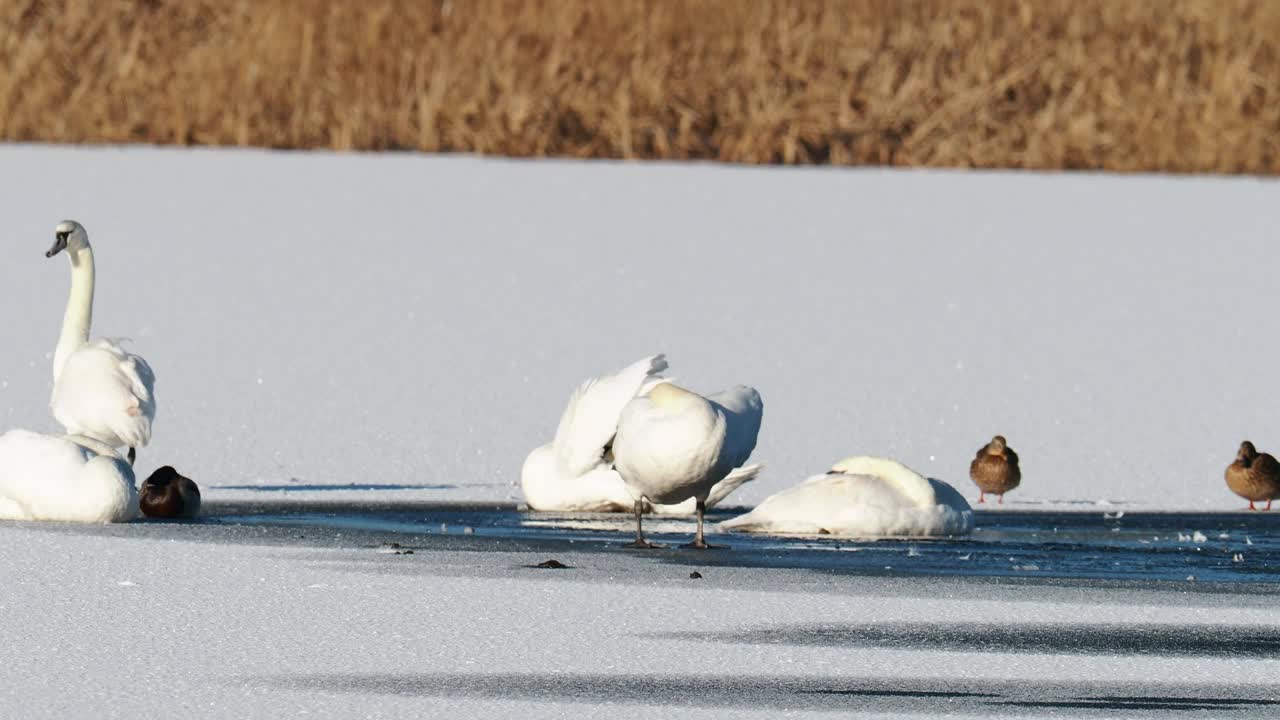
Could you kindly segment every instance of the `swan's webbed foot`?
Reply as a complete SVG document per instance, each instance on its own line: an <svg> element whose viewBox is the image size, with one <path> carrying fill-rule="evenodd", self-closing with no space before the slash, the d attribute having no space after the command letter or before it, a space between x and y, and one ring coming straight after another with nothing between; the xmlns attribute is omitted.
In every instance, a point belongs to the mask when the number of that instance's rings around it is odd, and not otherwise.
<svg viewBox="0 0 1280 720"><path fill-rule="evenodd" d="M729 546L706 543L704 539L695 539L694 541L682 545L679 547L686 549L710 549L714 550L723 549L729 549Z"/></svg>
<svg viewBox="0 0 1280 720"><path fill-rule="evenodd" d="M133 467L135 463L136 457L136 448L133 447L129 447L127 453L127 460L130 466Z"/></svg>

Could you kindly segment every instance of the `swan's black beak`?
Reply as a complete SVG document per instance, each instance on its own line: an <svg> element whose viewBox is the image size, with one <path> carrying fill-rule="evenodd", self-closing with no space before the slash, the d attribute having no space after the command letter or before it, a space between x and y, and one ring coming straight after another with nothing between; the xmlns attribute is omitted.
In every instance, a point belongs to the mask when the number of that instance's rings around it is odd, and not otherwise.
<svg viewBox="0 0 1280 720"><path fill-rule="evenodd" d="M67 233L56 233L56 237L55 242L51 248L46 252L46 258L51 258L66 248L67 244Z"/></svg>

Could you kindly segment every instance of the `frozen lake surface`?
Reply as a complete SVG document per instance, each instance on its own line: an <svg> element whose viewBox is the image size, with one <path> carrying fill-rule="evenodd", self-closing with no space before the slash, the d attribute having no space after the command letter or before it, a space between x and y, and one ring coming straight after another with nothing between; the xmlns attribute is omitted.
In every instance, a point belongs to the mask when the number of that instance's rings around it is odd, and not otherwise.
<svg viewBox="0 0 1280 720"><path fill-rule="evenodd" d="M85 222L99 265L94 334L127 337L156 370L158 407L154 444L139 456L141 474L169 463L204 486L417 486L426 500L516 501L520 465L530 450L550 440L568 395L581 380L658 352L667 352L673 377L701 392L747 382L762 392L766 415L754 459L765 473L732 498L748 506L853 454L886 455L968 492L967 465L978 447L1001 432L1022 457L1024 481L1010 501L1200 511L1238 508L1221 477L1242 439L1280 450L1280 418L1270 384L1280 340L1273 287L1247 278L1280 262L1280 182L1253 179L566 162L420 156L0 145L0 285L10 308L0 360L0 406L7 426L47 430L51 357L67 293L67 261L44 259L56 222L69 217Z"/></svg>
<svg viewBox="0 0 1280 720"><path fill-rule="evenodd" d="M59 219L84 221L99 263L94 335L128 337L157 373L155 441L139 455L139 476L168 463L201 484L211 514L201 523L93 527L0 523L0 703L26 718L116 718L725 717L1267 717L1280 699L1280 615L1275 580L1278 514L1241 514L1221 475L1242 439L1280 449L1274 378L1280 331L1272 283L1250 279L1280 262L1280 183L1253 179L729 167L706 165L502 161L463 157L0 145L0 281L7 307L0 387L5 426L49 431L50 360L67 293L66 261L43 259ZM976 448L1002 432L1023 458L1023 485L967 539L907 543L722 537L730 551L634 553L617 549L627 518L519 514L517 478L527 452L550 439L567 397L580 380L665 351L674 378L702 392L747 382L762 391L766 416L755 456L765 473L729 499L746 507L852 454L888 455L973 497L965 472ZM654 521L659 539L685 541L689 521Z"/></svg>
<svg viewBox="0 0 1280 720"><path fill-rule="evenodd" d="M209 503L209 515L194 523L143 522L116 526L2 525L0 632L12 640L0 647L5 699L29 717L137 717L178 710L188 717L416 717L424 715L558 717L581 714L631 718L678 712L688 717L893 717L948 714L964 717L1262 717L1280 705L1280 589L1271 579L1275 564L1274 518L1255 515L1126 515L1117 519L1082 513L983 512L969 540L850 542L722 536L731 550L638 552L620 549L626 517L522 514L509 506L275 501ZM661 537L679 541L690 523L664 519ZM538 567L552 558L567 568Z"/></svg>

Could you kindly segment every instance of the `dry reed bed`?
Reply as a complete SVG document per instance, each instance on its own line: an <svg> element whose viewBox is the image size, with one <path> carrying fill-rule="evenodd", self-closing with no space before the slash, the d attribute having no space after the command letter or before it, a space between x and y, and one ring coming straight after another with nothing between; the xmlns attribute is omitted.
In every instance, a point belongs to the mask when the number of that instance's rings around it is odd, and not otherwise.
<svg viewBox="0 0 1280 720"><path fill-rule="evenodd" d="M1257 0L419 0L0 0L0 138L29 141L247 145L287 148L384 149L633 158L701 158L750 163L813 163L1274 173L1280 170L1280 2Z"/></svg>

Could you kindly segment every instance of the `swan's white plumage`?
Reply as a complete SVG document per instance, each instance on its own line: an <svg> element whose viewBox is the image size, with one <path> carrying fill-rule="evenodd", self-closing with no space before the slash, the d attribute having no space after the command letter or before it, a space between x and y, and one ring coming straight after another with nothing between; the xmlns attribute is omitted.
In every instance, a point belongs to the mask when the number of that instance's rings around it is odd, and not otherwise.
<svg viewBox="0 0 1280 720"><path fill-rule="evenodd" d="M683 502L690 498L707 500L715 484L725 478L733 467L745 461L754 448L762 417L763 405L755 389L740 387L717 395L714 401L669 383L655 386L647 395L632 399L623 410L613 447L615 465L634 497L665 504Z"/></svg>
<svg viewBox="0 0 1280 720"><path fill-rule="evenodd" d="M142 447L149 443L155 414L154 373L142 358L126 351L116 339L89 340L96 273L93 253L85 229L76 221L63 221L55 230L57 242L47 255L51 257L65 251L71 267L71 285L60 336L54 355L54 385L50 405L54 417L70 433L95 438L114 447Z"/></svg>
<svg viewBox="0 0 1280 720"><path fill-rule="evenodd" d="M114 340L98 339L83 345L69 354L54 384L50 407L56 420L71 434L79 434L98 439L113 447L141 447L149 444L155 411L154 392L154 374L144 359L126 351Z"/></svg>
<svg viewBox="0 0 1280 720"><path fill-rule="evenodd" d="M748 386L739 385L708 396L708 400L715 404L727 417L724 456L730 467L741 466L749 459L755 448L763 416L763 403L758 391Z"/></svg>
<svg viewBox="0 0 1280 720"><path fill-rule="evenodd" d="M884 458L857 456L838 462L830 473L816 476L766 499L750 512L720 523L721 530L802 535L828 534L851 537L921 537L964 534L973 530L973 511L962 495L945 482L926 478L898 462Z"/></svg>
<svg viewBox="0 0 1280 720"><path fill-rule="evenodd" d="M658 375L668 367L664 356L660 354L644 358L615 373L587 380L574 391L561 417L553 442L535 449L526 459L521 469L521 484L526 503L532 510L574 512L631 512L635 502L619 474L605 458L606 450L614 439L621 413L631 399L669 380ZM756 477L762 467L754 465L734 469L712 489L707 501L712 507L738 487ZM646 509L657 514L672 515L693 514L696 504L692 498L684 502L672 504L648 504Z"/></svg>
<svg viewBox="0 0 1280 720"><path fill-rule="evenodd" d="M605 465L580 476L569 476L558 466L552 445L545 445L531 452L522 468L522 488L526 503L531 510L569 512L631 512L634 508L634 499L617 471ZM756 478L762 467L759 463L733 469L725 478L713 487L707 500L707 507L713 507L743 484ZM645 503L645 511L659 515L692 515L695 511L696 502L692 497L683 502L671 504Z"/></svg>
<svg viewBox="0 0 1280 720"><path fill-rule="evenodd" d="M91 439L82 439L17 430L12 430L0 436L0 519L57 521L91 523L127 521L135 516L137 509L135 477L129 465L114 452Z"/></svg>
<svg viewBox="0 0 1280 720"><path fill-rule="evenodd" d="M586 380L573 393L561 417L553 442L558 458L569 475L578 476L597 468L603 457L606 446L613 440L622 409L652 380L669 367L664 355L658 354L636 362L616 373Z"/></svg>

